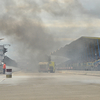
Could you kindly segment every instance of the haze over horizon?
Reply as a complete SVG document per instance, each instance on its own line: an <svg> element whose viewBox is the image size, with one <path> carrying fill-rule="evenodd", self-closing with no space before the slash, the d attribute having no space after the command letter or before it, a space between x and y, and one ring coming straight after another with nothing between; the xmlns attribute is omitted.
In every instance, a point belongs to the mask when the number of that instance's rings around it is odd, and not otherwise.
<svg viewBox="0 0 100 100"><path fill-rule="evenodd" d="M18 58L18 56L16 52L20 52L15 49L18 47L22 47L23 49L26 45L25 49L27 48L31 49L26 51L28 53L31 51L37 52L40 56L40 53L44 51L48 53L61 47L65 45L82 36L95 36L95 37L99 36L100 30L100 22L99 5L100 1L98 0L50 0L20 0L5 0L0 2L1 9L0 10L0 32L1 37L5 38L6 39L0 43L9 43L13 46L9 47L9 51L7 55L14 59ZM34 45L36 49L29 47L33 44ZM33 33L34 34L35 38L31 38ZM36 42L37 38L40 41ZM39 34L41 34L40 36L39 38ZM12 51L14 51L13 55ZM45 42L45 47L44 45ZM49 48L48 46L49 43Z"/></svg>

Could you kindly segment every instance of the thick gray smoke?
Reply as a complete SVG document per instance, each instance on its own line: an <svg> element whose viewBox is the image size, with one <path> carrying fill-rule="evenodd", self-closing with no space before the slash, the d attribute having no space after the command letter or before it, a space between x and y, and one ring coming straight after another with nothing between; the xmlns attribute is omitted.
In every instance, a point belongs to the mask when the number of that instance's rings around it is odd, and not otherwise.
<svg viewBox="0 0 100 100"><path fill-rule="evenodd" d="M36 65L42 58L43 61L44 55L48 54L52 51L60 47L59 43L55 42L54 40L54 36L55 34L57 38L62 38L60 37L68 38L72 37L73 38L79 37L84 34L87 35L87 31L89 35L94 31L93 27L89 27L92 25L92 21L93 21L88 13L82 6L79 2L78 0L2 0L4 1L1 1L0 24L0 33L7 36L9 39L11 41L17 44L16 53L21 60L21 62L23 61L29 63L35 64L36 61ZM51 26L52 27L47 27L50 25L48 25L50 22ZM51 34L52 32L52 36Z"/></svg>
<svg viewBox="0 0 100 100"><path fill-rule="evenodd" d="M41 9L38 8L36 2L35 2L31 0L27 0L23 1L21 5L17 4L15 1L9 0L4 2L3 1L6 12L6 13L1 15L0 18L0 30L1 34L5 35L12 41L17 44L16 52L18 55L20 62L22 62L27 65L34 67L34 64L36 67L36 64L40 61L42 61L45 57L43 56L50 54L50 52L56 48L59 44L55 42L53 36L49 34L45 31L45 27L43 27L43 24L40 18L37 13L39 13ZM29 16L28 14L29 12Z"/></svg>
<svg viewBox="0 0 100 100"><path fill-rule="evenodd" d="M12 36L12 38L10 39L15 40L20 44L18 45L25 44L19 47L23 49L27 47L27 49L32 49L34 53L35 50L36 52L41 51L43 54L43 52L47 53L50 52L50 48L51 48L55 45L54 42L53 37L50 35L46 33L45 32L40 24L41 23L36 23L28 19L29 20L25 19L20 20L22 21L16 22L15 20L1 19L0 21L1 25L0 23L0 29L2 33L8 36Z"/></svg>

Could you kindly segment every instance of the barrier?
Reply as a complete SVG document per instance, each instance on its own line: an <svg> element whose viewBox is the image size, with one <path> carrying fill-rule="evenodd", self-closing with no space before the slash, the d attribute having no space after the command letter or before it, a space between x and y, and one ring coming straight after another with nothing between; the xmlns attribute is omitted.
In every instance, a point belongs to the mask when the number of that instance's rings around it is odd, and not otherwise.
<svg viewBox="0 0 100 100"><path fill-rule="evenodd" d="M12 78L12 69L6 69L6 78Z"/></svg>

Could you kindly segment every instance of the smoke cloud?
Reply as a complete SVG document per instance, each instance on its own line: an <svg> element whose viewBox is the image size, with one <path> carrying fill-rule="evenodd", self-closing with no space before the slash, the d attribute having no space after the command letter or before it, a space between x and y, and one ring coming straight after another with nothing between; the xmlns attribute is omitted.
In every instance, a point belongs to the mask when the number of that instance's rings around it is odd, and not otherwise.
<svg viewBox="0 0 100 100"><path fill-rule="evenodd" d="M82 35L90 35L91 33L99 31L99 29L96 31L97 28L93 28L94 21L93 20L88 13L89 12L85 9L83 7L80 3L79 0L3 0L2 2L1 0L0 24L0 33L8 37L10 41L15 43L17 48L15 48L15 52L18 56L17 60L18 59L21 59L21 61L23 60L24 62L33 63L31 64L36 63L36 64L44 58L44 55L49 54L50 54L50 52L60 47L60 43L59 43L54 40L55 36L58 38L63 38L61 37L68 38L77 38L81 36Z"/></svg>
<svg viewBox="0 0 100 100"><path fill-rule="evenodd" d="M52 50L53 50L59 46L59 44L55 42L53 36L49 34L45 31L45 27L44 27L41 19L38 15L37 13L38 13L42 10L38 8L36 2L32 1L33 0L27 1L29 0L21 1L20 4L18 4L16 3L19 3L18 0L14 1L13 1L10 0L2 2L4 3L4 7L6 11L6 13L1 15L0 18L0 30L1 34L5 35L13 42L17 44L17 47L15 51L17 51L18 57L17 59L20 59L22 63L24 60L24 63L29 65L30 66L34 67L35 64L35 67L38 62L43 60L45 55L49 55Z"/></svg>

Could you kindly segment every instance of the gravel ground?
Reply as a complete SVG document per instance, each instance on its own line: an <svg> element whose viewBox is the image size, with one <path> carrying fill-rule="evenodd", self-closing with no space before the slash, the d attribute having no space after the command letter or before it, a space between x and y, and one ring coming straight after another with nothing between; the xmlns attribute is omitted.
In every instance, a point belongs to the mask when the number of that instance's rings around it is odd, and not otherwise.
<svg viewBox="0 0 100 100"><path fill-rule="evenodd" d="M16 72L14 73L13 74L13 78L9 79L10 78L5 78L5 75L0 75L0 100L99 100L100 96L100 77L95 76L79 75L71 74L67 73L30 73Z"/></svg>

